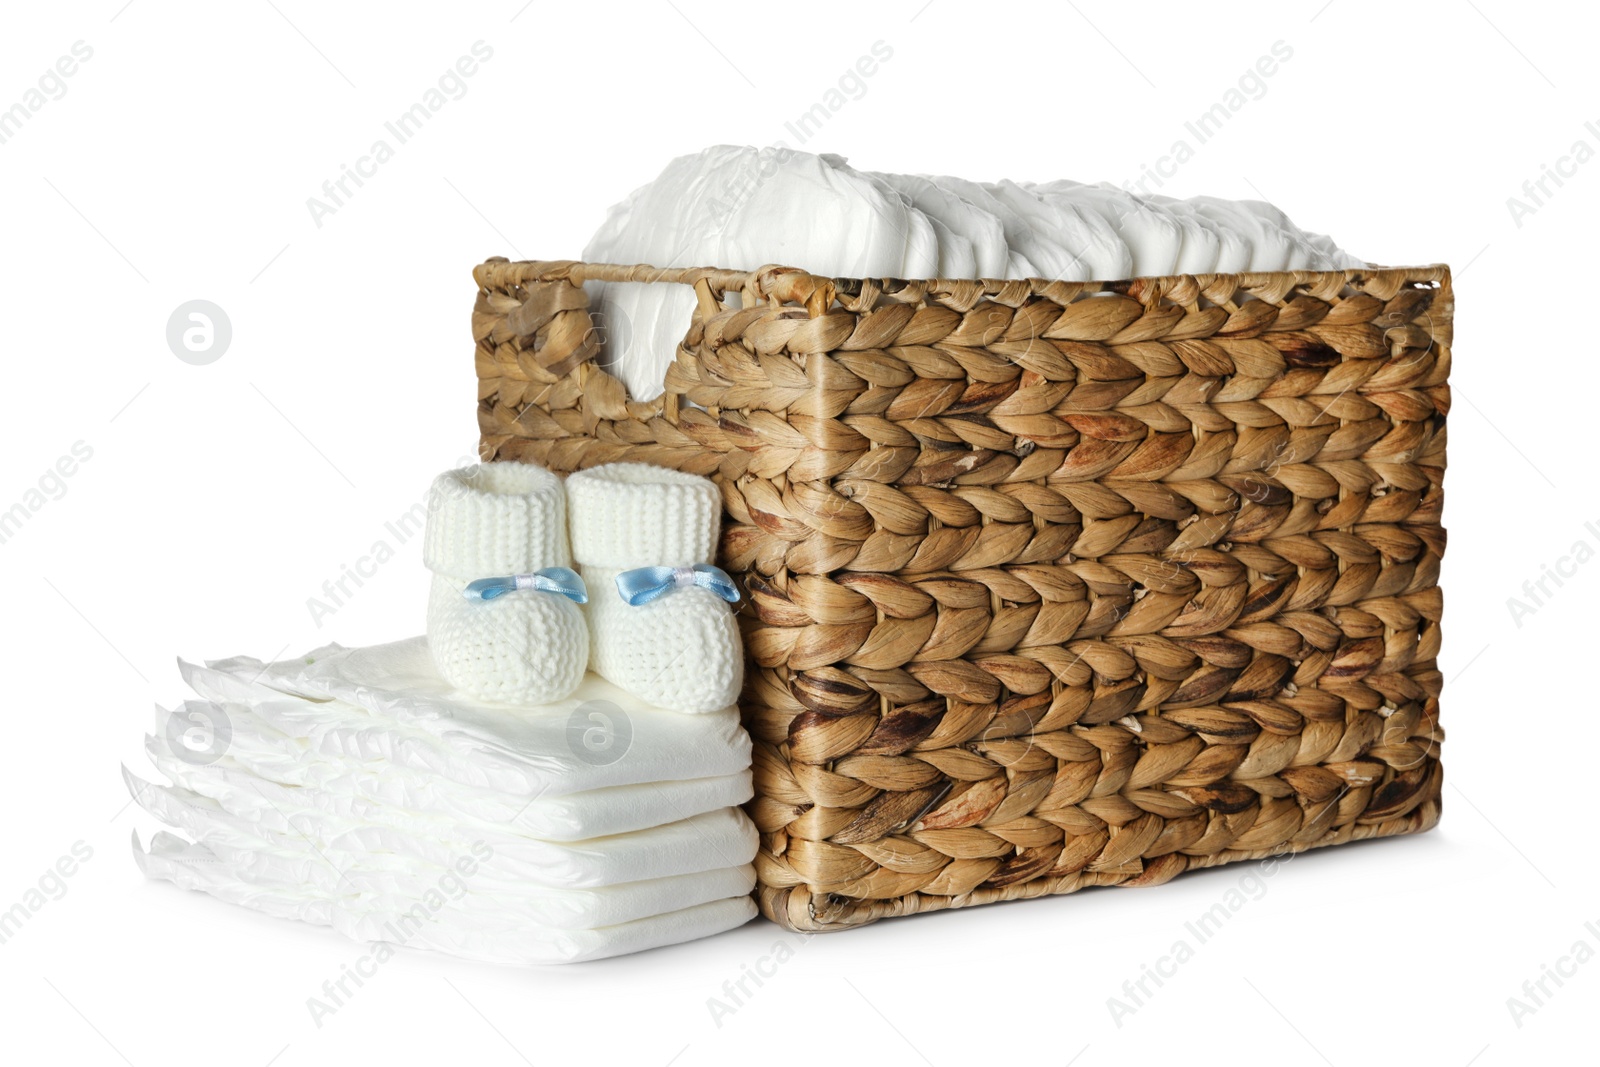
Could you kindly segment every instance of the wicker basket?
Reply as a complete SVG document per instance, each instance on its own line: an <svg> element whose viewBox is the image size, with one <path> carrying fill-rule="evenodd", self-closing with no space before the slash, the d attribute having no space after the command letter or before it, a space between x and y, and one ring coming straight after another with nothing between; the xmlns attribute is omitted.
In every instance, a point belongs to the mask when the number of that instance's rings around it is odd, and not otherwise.
<svg viewBox="0 0 1600 1067"><path fill-rule="evenodd" d="M751 666L742 709L756 744L759 904L768 917L794 930L838 929L885 917L1113 885L1154 886L1188 869L1431 828L1440 816L1440 518L1453 304L1448 267L1144 278L1118 282L828 280L780 266L750 272L491 260L477 268L476 338L483 457L531 460L565 472L627 458L708 474L722 486L727 514L721 561L749 593L742 612ZM641 404L590 361L599 347L581 284L586 278L692 285L699 301L660 399Z"/></svg>

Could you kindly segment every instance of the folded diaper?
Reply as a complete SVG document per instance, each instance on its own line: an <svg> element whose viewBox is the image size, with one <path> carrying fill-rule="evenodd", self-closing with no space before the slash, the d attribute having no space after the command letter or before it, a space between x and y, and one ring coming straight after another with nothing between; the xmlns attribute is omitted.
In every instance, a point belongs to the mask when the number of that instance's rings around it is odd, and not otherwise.
<svg viewBox="0 0 1600 1067"><path fill-rule="evenodd" d="M1083 281L1131 277L1133 256L1116 228L1096 210L1057 195L1047 198L1010 180L984 185L993 197L1012 211L1013 224L1007 227L1008 239L1025 246L1041 277L1054 280Z"/></svg>
<svg viewBox="0 0 1600 1067"><path fill-rule="evenodd" d="M327 815L407 827L445 823L491 827L552 841L576 841L650 828L748 801L752 795L751 771L690 780L624 785L556 796L525 797L462 784L422 771L381 761L360 762L319 758L259 720L247 706L227 706L232 735L227 754L212 763L197 766L173 755L161 736L146 735L144 748L152 764L173 783L227 805L241 791L281 807L310 803Z"/></svg>
<svg viewBox="0 0 1600 1067"><path fill-rule="evenodd" d="M993 218L1000 227L1007 249L1006 269L998 276L1005 278L1021 278L1042 276L1046 271L1040 264L1062 265L1071 261L1073 255L1054 239L1051 230L1038 230L1010 204L997 197L991 186L952 176L923 176L936 188L971 205L975 210Z"/></svg>
<svg viewBox="0 0 1600 1067"><path fill-rule="evenodd" d="M1096 214L1125 245L1129 256L1127 268L1131 276L1160 276L1172 274L1183 242L1183 231L1176 219L1131 193L1106 183L1091 185L1064 180L1039 184L1028 183L1025 187L1048 202Z"/></svg>
<svg viewBox="0 0 1600 1067"><path fill-rule="evenodd" d="M388 762L434 773L456 782L522 796L553 797L619 785L679 781L741 773L750 767L750 741L734 708L689 717L655 708L591 673L568 698L532 709L485 703L453 689L440 678L423 637L349 650L332 644L297 659L268 664L244 656L210 663L206 669L180 662L184 678L207 701L245 703L283 734L301 738L324 756Z"/></svg>
<svg viewBox="0 0 1600 1067"><path fill-rule="evenodd" d="M1173 270L1177 274L1205 274L1218 272L1224 269L1220 266L1224 237L1210 220L1201 215L1187 202L1152 196L1142 199L1167 215L1180 229L1182 237Z"/></svg>
<svg viewBox="0 0 1600 1067"><path fill-rule="evenodd" d="M243 877L208 847L162 832L153 836L147 853L133 835L134 858L145 875L276 916L330 926L353 940L404 945L477 961L516 965L568 963L619 955L684 942L733 929L755 917L750 866L643 885L625 885L557 894L496 889L484 894L463 865L442 870L427 881L390 882L386 890L365 890L339 894ZM667 911L643 911L679 901L696 901Z"/></svg>
<svg viewBox="0 0 1600 1067"><path fill-rule="evenodd" d="M133 798L144 809L237 866L277 881L336 889L346 868L365 867L399 871L445 869L480 847L489 852L482 865L486 875L497 880L556 889L603 886L695 873L751 863L757 850L757 833L746 815L737 808L720 809L664 826L581 842L549 842L476 827L464 827L448 835L430 836L424 827L412 832L388 825L332 818L312 808L282 810L266 801L254 806L244 794L230 798L236 809L183 788L145 782L124 768L124 780Z"/></svg>
<svg viewBox="0 0 1600 1067"><path fill-rule="evenodd" d="M910 199L912 205L948 230L970 248L973 265L971 273L961 273L960 260L950 257L942 240L939 249L939 276L946 278L976 277L981 278L1011 277L1009 252L1004 230L998 218L956 194L941 188L926 177L917 175L881 174L880 179Z"/></svg>
<svg viewBox="0 0 1600 1067"><path fill-rule="evenodd" d="M825 154L817 158L840 180L861 183L862 187L871 189L887 205L896 205L898 209L891 218L903 212L906 227L898 234L903 240L903 251L896 277L935 277L943 259L947 258L955 265L971 270L973 265L967 238L958 236L940 220L922 211L909 196L878 174L858 171L850 167L843 157L833 154ZM741 218L742 236L747 240L762 233L761 216ZM829 253L837 253L837 242L829 241L821 246Z"/></svg>

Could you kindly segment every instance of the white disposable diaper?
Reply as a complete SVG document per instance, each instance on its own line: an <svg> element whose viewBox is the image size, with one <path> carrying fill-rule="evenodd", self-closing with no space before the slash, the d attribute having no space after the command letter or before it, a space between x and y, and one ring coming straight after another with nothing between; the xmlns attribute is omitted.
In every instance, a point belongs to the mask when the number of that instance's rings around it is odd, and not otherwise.
<svg viewBox="0 0 1600 1067"><path fill-rule="evenodd" d="M1183 230L1174 217L1131 193L1106 183L1091 185L1064 180L1030 185L1026 187L1047 201L1097 214L1125 245L1129 256L1128 269L1131 276L1165 276L1173 273L1183 244Z"/></svg>
<svg viewBox="0 0 1600 1067"><path fill-rule="evenodd" d="M752 795L751 772L681 781L616 786L565 795L528 797L458 783L421 771L380 761L356 762L315 757L291 747L303 744L264 725L246 705L227 706L232 735L226 756L199 766L174 756L163 735L146 735L145 750L152 764L173 783L220 801L243 791L278 805L312 804L332 816L412 826L422 822L482 825L554 841L574 841L649 828L748 801Z"/></svg>
<svg viewBox="0 0 1600 1067"><path fill-rule="evenodd" d="M975 277L980 278L1002 278L1010 276L1009 249L999 219L958 195L941 188L926 177L917 175L881 174L879 178L909 198L914 206L949 231L969 248L973 263L973 273L959 273L957 259L950 256L941 237L939 277L947 278Z"/></svg>
<svg viewBox="0 0 1600 1067"><path fill-rule="evenodd" d="M636 952L713 935L742 925L757 914L748 890L754 878L750 867L671 879L656 883L564 892L499 890L479 891L476 877L453 868L421 881L394 882L339 894L246 878L209 848L161 831L153 836L147 853L133 837L134 858L145 875L283 918L330 926L354 940L426 949L470 960L515 965L570 963ZM700 900L671 910L641 913L668 902Z"/></svg>
<svg viewBox="0 0 1600 1067"><path fill-rule="evenodd" d="M688 780L742 773L750 766L750 742L734 708L691 717L650 707L591 673L565 700L532 709L493 704L454 691L439 676L423 637L350 650L332 644L298 659L269 664L243 657L210 663L206 669L180 662L183 677L206 701L246 705L276 730L305 741L309 749L326 757L387 763L440 775L455 782L525 797L553 797L619 785Z"/></svg>

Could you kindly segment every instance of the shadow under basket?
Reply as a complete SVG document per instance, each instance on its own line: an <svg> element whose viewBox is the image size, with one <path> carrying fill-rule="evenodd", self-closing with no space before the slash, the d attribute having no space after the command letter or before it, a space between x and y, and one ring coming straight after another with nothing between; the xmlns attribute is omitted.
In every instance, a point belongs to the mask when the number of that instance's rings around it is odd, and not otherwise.
<svg viewBox="0 0 1600 1067"><path fill-rule="evenodd" d="M840 929L887 917L1114 885L1155 886L1186 870L1432 828L1440 814L1440 558L1453 299L1447 266L1184 276L1109 282L824 279L784 266L748 271L493 260L478 266L474 326L483 458L533 461L563 472L628 459L712 476L727 508L720 562L746 590L740 612L749 663L741 711L755 744L758 901L765 916L795 931ZM638 402L594 362L601 343L581 284L588 279L693 286L697 307L657 400Z"/></svg>

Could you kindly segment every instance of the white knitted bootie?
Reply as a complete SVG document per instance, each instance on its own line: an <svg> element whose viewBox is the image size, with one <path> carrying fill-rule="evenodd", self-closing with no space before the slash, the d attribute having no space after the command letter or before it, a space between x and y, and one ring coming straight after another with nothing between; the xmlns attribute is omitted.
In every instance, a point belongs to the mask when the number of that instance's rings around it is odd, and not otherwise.
<svg viewBox="0 0 1600 1067"><path fill-rule="evenodd" d="M539 466L514 462L494 462L447 472L436 478L431 489L424 547L424 564L434 573L429 602L427 631L432 654L442 677L458 689L484 699L523 705L547 704L567 696L579 685L588 665L588 632L578 607L583 595L582 584L570 568L564 492L560 478Z"/></svg>
<svg viewBox="0 0 1600 1067"><path fill-rule="evenodd" d="M614 463L571 474L566 481L573 552L591 596L585 611L590 631L590 662L594 671L624 690L656 706L691 713L716 711L734 704L742 684L743 658L738 627L728 603L739 595L725 574L711 566L718 540L722 508L719 491L709 479L647 464Z"/></svg>

